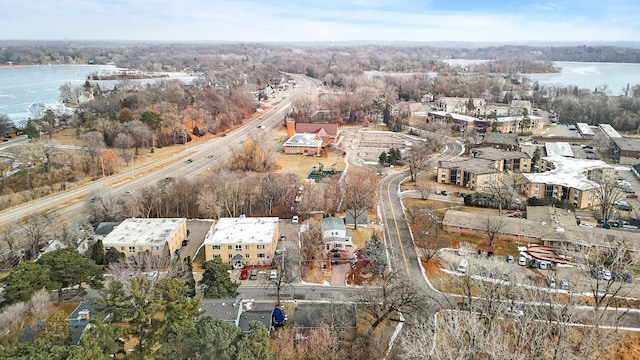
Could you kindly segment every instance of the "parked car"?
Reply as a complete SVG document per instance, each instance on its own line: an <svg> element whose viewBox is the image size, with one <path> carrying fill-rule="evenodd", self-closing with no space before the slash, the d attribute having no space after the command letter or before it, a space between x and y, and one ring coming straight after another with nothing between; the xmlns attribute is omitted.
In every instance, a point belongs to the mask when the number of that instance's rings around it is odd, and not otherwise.
<svg viewBox="0 0 640 360"><path fill-rule="evenodd" d="M184 240L183 239L182 244L183 247L188 245L188 240Z"/></svg>
<svg viewBox="0 0 640 360"><path fill-rule="evenodd" d="M466 273L468 265L468 260L466 259L462 259L459 264L457 271L464 274L465 273Z"/></svg>
<svg viewBox="0 0 640 360"><path fill-rule="evenodd" d="M627 194L626 197L630 199L638 199L638 194L637 196L634 192L633 194Z"/></svg>
<svg viewBox="0 0 640 360"><path fill-rule="evenodd" d="M554 277L553 276L549 276L551 277L548 277L548 284L550 289L556 289L556 281Z"/></svg>
<svg viewBox="0 0 640 360"><path fill-rule="evenodd" d="M545 261L540 261L538 265L539 269L541 270L545 270L547 269L548 263Z"/></svg>
<svg viewBox="0 0 640 360"><path fill-rule="evenodd" d="M449 193L445 190L443 190L439 193L442 195L447 196L448 194Z"/></svg>
<svg viewBox="0 0 640 360"><path fill-rule="evenodd" d="M191 163L194 161L192 159L188 159L187 158L186 163Z"/></svg>
<svg viewBox="0 0 640 360"><path fill-rule="evenodd" d="M298 224L299 218L298 216L293 216L292 219L292 224Z"/></svg>
<svg viewBox="0 0 640 360"><path fill-rule="evenodd" d="M560 288L563 290L569 290L569 281L566 279L561 279L560 282Z"/></svg>
<svg viewBox="0 0 640 360"><path fill-rule="evenodd" d="M518 261L518 265L522 266L526 266L527 262L526 258L524 256L520 256L522 257L519 257Z"/></svg>
<svg viewBox="0 0 640 360"><path fill-rule="evenodd" d="M513 263L515 260L513 255L507 255L506 260L509 263Z"/></svg>
<svg viewBox="0 0 640 360"><path fill-rule="evenodd" d="M606 269L592 269L591 272L592 277L603 280L608 281L612 279L612 276L610 271Z"/></svg>
<svg viewBox="0 0 640 360"><path fill-rule="evenodd" d="M507 307L505 310L505 315L517 317L520 317L524 315L524 312L521 310L510 307Z"/></svg>
<svg viewBox="0 0 640 360"><path fill-rule="evenodd" d="M248 270L246 269L242 269L240 273L240 280L246 280L248 277Z"/></svg>
<svg viewBox="0 0 640 360"><path fill-rule="evenodd" d="M272 280L273 280L277 279L278 275L278 271L274 269L270 271L269 279Z"/></svg>
<svg viewBox="0 0 640 360"><path fill-rule="evenodd" d="M252 280L256 280L257 278L258 272L257 270L253 270L250 272L249 279Z"/></svg>
<svg viewBox="0 0 640 360"><path fill-rule="evenodd" d="M540 263L536 260L530 260L528 266L530 268L538 268L539 264Z"/></svg>
<svg viewBox="0 0 640 360"><path fill-rule="evenodd" d="M462 248L458 248L456 252L457 255L460 256L465 256L466 254L466 249Z"/></svg>
<svg viewBox="0 0 640 360"><path fill-rule="evenodd" d="M580 223L579 226L587 228L593 228L593 225L588 223Z"/></svg>
<svg viewBox="0 0 640 360"><path fill-rule="evenodd" d="M285 241L286 240L286 236L282 235L279 237L279 241Z"/></svg>

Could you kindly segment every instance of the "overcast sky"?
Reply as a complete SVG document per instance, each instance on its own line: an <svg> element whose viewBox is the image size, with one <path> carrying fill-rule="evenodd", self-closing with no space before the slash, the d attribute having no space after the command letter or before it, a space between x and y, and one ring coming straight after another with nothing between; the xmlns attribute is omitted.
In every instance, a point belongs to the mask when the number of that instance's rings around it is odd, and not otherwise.
<svg viewBox="0 0 640 360"><path fill-rule="evenodd" d="M2 0L0 6L0 39L139 40L194 41L247 41L260 42L373 40L388 41L479 41L517 42L538 41L640 41L640 0L561 0L554 2L517 0L276 0Z"/></svg>

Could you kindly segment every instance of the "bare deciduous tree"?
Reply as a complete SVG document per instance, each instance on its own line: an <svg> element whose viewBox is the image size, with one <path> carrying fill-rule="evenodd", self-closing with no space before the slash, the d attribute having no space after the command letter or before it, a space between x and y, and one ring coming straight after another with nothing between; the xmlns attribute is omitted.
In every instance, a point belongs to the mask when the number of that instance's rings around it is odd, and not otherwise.
<svg viewBox="0 0 640 360"><path fill-rule="evenodd" d="M342 185L343 192L344 206L345 210L351 210L355 220L367 213L375 204L378 186L378 177L373 173L365 169L352 168L348 173ZM357 221L355 221L354 229L357 229Z"/></svg>
<svg viewBox="0 0 640 360"><path fill-rule="evenodd" d="M411 225L411 229L416 247L427 263L437 254L439 250L447 245L447 241L440 235L441 225L441 221L438 217L435 209L427 208L415 209L407 210L407 216Z"/></svg>
<svg viewBox="0 0 640 360"><path fill-rule="evenodd" d="M489 246L492 247L494 242L507 224L503 218L499 216L493 216L487 215L486 219L483 225L485 233L486 232L489 239Z"/></svg>
<svg viewBox="0 0 640 360"><path fill-rule="evenodd" d="M36 292L32 297L29 303L30 309L31 314L35 317L37 321L42 321L46 319L52 306L51 295L49 291L45 289L41 289Z"/></svg>

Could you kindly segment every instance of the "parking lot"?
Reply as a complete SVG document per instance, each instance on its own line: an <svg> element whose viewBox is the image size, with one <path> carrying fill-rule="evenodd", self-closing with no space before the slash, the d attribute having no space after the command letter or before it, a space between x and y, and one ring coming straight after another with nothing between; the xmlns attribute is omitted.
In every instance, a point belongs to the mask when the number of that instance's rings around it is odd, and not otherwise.
<svg viewBox="0 0 640 360"><path fill-rule="evenodd" d="M515 280L520 286L531 288L538 288L567 293L590 296L598 274L589 272L578 267L562 266L553 267L548 263L545 269L540 269L539 262L535 268L530 266L530 257L524 266L518 264L518 257L514 257L514 262L507 262L505 256L496 256L488 258L486 252L479 256L474 252L468 252L463 256L457 255L454 250L443 250L438 255L443 263L443 268L458 274L459 267L464 258L467 262L466 275L474 275L484 278L488 281L498 280L507 281ZM616 284L621 286L621 290L618 295L639 298L640 290L634 287L635 280L626 283L621 275L618 280L613 282L612 288L616 288ZM604 284L600 284L600 291L604 290ZM608 281L601 276L599 281ZM565 281L566 288L561 287Z"/></svg>
<svg viewBox="0 0 640 360"><path fill-rule="evenodd" d="M421 140L409 136L404 134L396 133L385 131L347 130L343 130L340 146L346 150L352 152L356 160L360 162L369 162L378 163L380 154L392 148L399 148L402 152Z"/></svg>

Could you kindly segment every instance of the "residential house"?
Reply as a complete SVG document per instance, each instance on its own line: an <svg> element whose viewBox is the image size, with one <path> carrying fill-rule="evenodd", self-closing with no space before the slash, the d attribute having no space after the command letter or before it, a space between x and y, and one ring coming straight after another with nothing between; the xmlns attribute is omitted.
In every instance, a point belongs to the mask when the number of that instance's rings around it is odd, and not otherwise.
<svg viewBox="0 0 640 360"><path fill-rule="evenodd" d="M113 229L109 234L104 237L103 242L105 251L113 247L126 256L130 256L143 252L149 252L153 255L163 257L168 256L179 255L179 251L182 245L182 241L187 239L185 218L128 218Z"/></svg>
<svg viewBox="0 0 640 360"><path fill-rule="evenodd" d="M207 234L203 243L206 261L221 257L222 263L227 263L237 270L246 266L267 265L271 263L279 235L278 217L239 217L237 218L220 218Z"/></svg>
<svg viewBox="0 0 640 360"><path fill-rule="evenodd" d="M242 311L242 298L233 299L235 298L217 299L204 297L198 312L204 316L210 316L216 319L230 322L239 327L240 318Z"/></svg>
<svg viewBox="0 0 640 360"><path fill-rule="evenodd" d="M96 304L94 300L85 301L80 303L70 315L68 319L69 326L73 332L71 338L71 344L75 345L79 343L82 336L84 332L88 327L90 323L91 318L98 315L98 311L96 309Z"/></svg>
<svg viewBox="0 0 640 360"><path fill-rule="evenodd" d="M469 159L454 161L440 161L438 166L437 175L437 182L445 184L453 184L478 191L485 191L501 182L503 173L496 168L496 162L492 160L473 158Z"/></svg>
<svg viewBox="0 0 640 360"><path fill-rule="evenodd" d="M343 219L338 217L326 217L321 220L322 236L325 254L332 251L344 251L347 246L353 246L351 230L347 230Z"/></svg>
<svg viewBox="0 0 640 360"><path fill-rule="evenodd" d="M491 147L504 150L512 151L516 151L519 149L518 142L518 135L514 133L487 132L487 133L483 135L482 140L480 145L483 147Z"/></svg>
<svg viewBox="0 0 640 360"><path fill-rule="evenodd" d="M578 208L585 208L599 205L600 201L598 194L600 183L615 178L615 169L601 160L593 160L577 159L555 155L541 159L541 172L524 174L526 182L524 188L527 197L544 198L553 198L571 203Z"/></svg>
<svg viewBox="0 0 640 360"><path fill-rule="evenodd" d="M503 172L508 171L525 173L526 172L530 172L532 168L531 158L527 153L516 151L506 151L490 147L471 148L471 155L473 158L490 160L495 162L494 163L496 170Z"/></svg>
<svg viewBox="0 0 640 360"><path fill-rule="evenodd" d="M617 163L627 165L632 165L640 162L640 138L612 138L612 149L613 157Z"/></svg>
<svg viewBox="0 0 640 360"><path fill-rule="evenodd" d="M241 313L238 325L243 332L246 333L250 331L250 322L257 321L263 324L267 330L267 331L271 331L273 324L273 320L272 316L273 314L273 310L249 310Z"/></svg>

